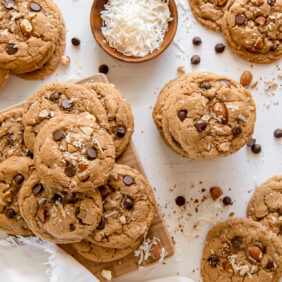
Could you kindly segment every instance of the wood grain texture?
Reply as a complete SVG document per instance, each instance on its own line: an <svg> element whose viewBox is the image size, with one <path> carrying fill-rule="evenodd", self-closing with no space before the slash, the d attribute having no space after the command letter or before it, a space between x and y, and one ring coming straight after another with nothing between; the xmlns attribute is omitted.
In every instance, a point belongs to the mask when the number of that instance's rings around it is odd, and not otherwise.
<svg viewBox="0 0 282 282"><path fill-rule="evenodd" d="M98 278L102 281L106 281L101 275L101 271L104 269L111 270L113 279L120 276L135 271L137 271L139 267L137 263L137 259L133 253L122 259L113 262L103 263L96 263L89 260L76 253L76 252L71 245L60 245L61 248L72 256ZM173 243L166 226L155 201L156 213L148 234L149 238L155 237L159 238L161 242L167 253L166 258L171 257L175 252ZM139 171L146 176L143 168L132 141L131 141L126 151L117 159L117 163L124 164L130 166L135 169ZM81 84L92 82L100 82L109 83L109 82L106 76L102 74L97 74L76 83ZM24 106L24 102L0 111L0 114L12 109ZM156 263L152 261L148 261L141 266L147 266Z"/></svg>

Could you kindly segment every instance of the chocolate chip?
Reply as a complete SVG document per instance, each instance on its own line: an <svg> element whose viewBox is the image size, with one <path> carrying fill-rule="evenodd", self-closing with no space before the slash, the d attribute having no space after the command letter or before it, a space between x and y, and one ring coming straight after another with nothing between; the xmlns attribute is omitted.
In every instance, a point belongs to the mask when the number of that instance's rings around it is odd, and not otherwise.
<svg viewBox="0 0 282 282"><path fill-rule="evenodd" d="M238 236L236 236L231 239L231 243L233 247L238 248L241 246L242 242L242 237Z"/></svg>
<svg viewBox="0 0 282 282"><path fill-rule="evenodd" d="M101 218L101 220L97 228L95 229L99 230L103 230L105 227L106 223L106 219L103 215Z"/></svg>
<svg viewBox="0 0 282 282"><path fill-rule="evenodd" d="M97 158L97 151L93 146L92 148L88 148L86 152L86 155L89 160L93 160Z"/></svg>
<svg viewBox="0 0 282 282"><path fill-rule="evenodd" d="M229 88L231 86L231 82L230 81L225 79L220 79L222 80L218 80L223 83L225 83Z"/></svg>
<svg viewBox="0 0 282 282"><path fill-rule="evenodd" d="M193 55L191 58L191 64L195 65L199 64L201 60L200 56L196 55Z"/></svg>
<svg viewBox="0 0 282 282"><path fill-rule="evenodd" d="M275 4L276 0L267 0L267 3L271 6L273 6Z"/></svg>
<svg viewBox="0 0 282 282"><path fill-rule="evenodd" d="M60 130L56 130L58 131L53 132L53 140L56 141L61 141L65 136L65 135L64 131Z"/></svg>
<svg viewBox="0 0 282 282"><path fill-rule="evenodd" d="M204 81L200 83L200 88L207 90L211 88L211 85L208 81Z"/></svg>
<svg viewBox="0 0 282 282"><path fill-rule="evenodd" d="M18 51L18 49L16 45L14 44L8 44L6 48L6 53L9 55L15 55Z"/></svg>
<svg viewBox="0 0 282 282"><path fill-rule="evenodd" d="M39 195L44 189L44 188L42 184L38 184L36 185L32 188L33 195L34 194L35 195Z"/></svg>
<svg viewBox="0 0 282 282"><path fill-rule="evenodd" d="M62 106L64 110L69 111L70 111L73 105L69 102L71 101L67 99L64 99L62 102Z"/></svg>
<svg viewBox="0 0 282 282"><path fill-rule="evenodd" d="M99 72L105 74L107 74L109 71L109 67L107 65L103 64L99 66Z"/></svg>
<svg viewBox="0 0 282 282"><path fill-rule="evenodd" d="M123 205L125 209L129 210L133 208L134 202L133 198L127 195L126 195L123 202Z"/></svg>
<svg viewBox="0 0 282 282"><path fill-rule="evenodd" d="M71 177L75 176L76 172L75 168L71 165L70 164L65 168L64 172L65 170L65 174L69 177Z"/></svg>
<svg viewBox="0 0 282 282"><path fill-rule="evenodd" d="M9 134L7 140L7 145L13 145L14 143L14 135L13 134Z"/></svg>
<svg viewBox="0 0 282 282"><path fill-rule="evenodd" d="M212 254L208 259L208 263L211 267L215 268L218 264L220 260L218 255L214 254Z"/></svg>
<svg viewBox="0 0 282 282"><path fill-rule="evenodd" d="M125 136L126 130L123 126L119 126L116 133L119 138L121 138Z"/></svg>
<svg viewBox="0 0 282 282"><path fill-rule="evenodd" d="M255 154L259 154L262 150L262 149L261 145L257 144L254 144L251 148L252 152Z"/></svg>
<svg viewBox="0 0 282 282"><path fill-rule="evenodd" d="M31 2L30 5L30 10L34 11L35 12L40 12L41 11L41 7L38 3L34 2Z"/></svg>
<svg viewBox="0 0 282 282"><path fill-rule="evenodd" d="M178 196L175 200L175 201L178 206L182 206L185 205L186 201L186 199L182 196Z"/></svg>
<svg viewBox="0 0 282 282"><path fill-rule="evenodd" d="M134 180L129 176L124 176L123 179L123 183L127 186L131 186L134 182Z"/></svg>
<svg viewBox="0 0 282 282"><path fill-rule="evenodd" d="M75 230L76 228L74 224L70 224L69 227L69 231L71 232Z"/></svg>
<svg viewBox="0 0 282 282"><path fill-rule="evenodd" d="M246 20L246 17L244 13L239 13L241 14L237 14L235 18L235 21L237 25L243 25Z"/></svg>
<svg viewBox="0 0 282 282"><path fill-rule="evenodd" d="M187 116L187 110L180 110L178 113L178 117L180 120L181 121L185 120Z"/></svg>
<svg viewBox="0 0 282 282"><path fill-rule="evenodd" d="M55 194L52 198L52 202L56 203L57 202L62 202L62 198L63 199L61 195L59 194Z"/></svg>
<svg viewBox="0 0 282 282"><path fill-rule="evenodd" d="M79 39L75 37L71 39L72 44L75 46L79 46L81 42L80 39Z"/></svg>
<svg viewBox="0 0 282 282"><path fill-rule="evenodd" d="M269 270L274 268L274 262L269 260L266 265L266 268L269 269Z"/></svg>
<svg viewBox="0 0 282 282"><path fill-rule="evenodd" d="M277 49L279 46L279 44L277 44L273 43L273 44L270 48L271 53L272 52L276 50L277 50Z"/></svg>
<svg viewBox="0 0 282 282"><path fill-rule="evenodd" d="M22 174L19 174L15 176L14 179L16 183L20 185L21 184L22 184L25 178L24 177Z"/></svg>
<svg viewBox="0 0 282 282"><path fill-rule="evenodd" d="M61 95L61 93L59 92L55 92L51 94L50 99L50 100L54 102L60 99Z"/></svg>
<svg viewBox="0 0 282 282"><path fill-rule="evenodd" d="M192 41L193 43L193 45L197 46L201 45L202 41L200 37L196 36L198 37L194 37Z"/></svg>
<svg viewBox="0 0 282 282"><path fill-rule="evenodd" d="M28 151L27 156L32 159L33 159L34 156L32 152Z"/></svg>
<svg viewBox="0 0 282 282"><path fill-rule="evenodd" d="M252 138L248 141L247 146L250 147L251 147L256 144L256 139Z"/></svg>
<svg viewBox="0 0 282 282"><path fill-rule="evenodd" d="M10 208L8 209L7 209L5 213L8 218L14 218L16 215L16 213L14 209Z"/></svg>
<svg viewBox="0 0 282 282"><path fill-rule="evenodd" d="M234 128L232 128L232 133L235 137L236 136L242 133L242 128L240 124L236 124Z"/></svg>
<svg viewBox="0 0 282 282"><path fill-rule="evenodd" d="M281 138L282 136L282 129L276 129L274 132L274 137L277 138Z"/></svg>
<svg viewBox="0 0 282 282"><path fill-rule="evenodd" d="M229 196L225 196L223 199L223 203L225 206L232 205L233 204L231 198Z"/></svg>
<svg viewBox="0 0 282 282"><path fill-rule="evenodd" d="M194 124L195 128L200 132L201 132L207 128L207 124L206 121L199 119L201 120L196 121Z"/></svg>
<svg viewBox="0 0 282 282"><path fill-rule="evenodd" d="M226 46L224 44L220 43L219 43L215 45L215 52L218 53L223 53L225 49Z"/></svg>
<svg viewBox="0 0 282 282"><path fill-rule="evenodd" d="M13 9L15 6L15 2L12 0L4 0L3 3L4 7L9 10Z"/></svg>

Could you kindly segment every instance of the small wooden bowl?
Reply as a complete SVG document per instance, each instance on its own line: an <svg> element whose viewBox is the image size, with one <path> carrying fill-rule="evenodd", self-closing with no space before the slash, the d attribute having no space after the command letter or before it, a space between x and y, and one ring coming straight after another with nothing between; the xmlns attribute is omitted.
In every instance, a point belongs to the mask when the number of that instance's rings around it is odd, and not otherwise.
<svg viewBox="0 0 282 282"><path fill-rule="evenodd" d="M121 61L131 63L139 63L151 60L155 58L165 51L172 41L176 33L178 24L178 14L176 5L174 0L169 0L169 5L171 16L173 19L169 24L168 30L165 35L164 40L160 48L147 55L144 57L136 57L126 56L114 49L114 48L110 47L103 35L101 30L102 24L101 13L104 9L104 5L106 4L108 0L94 0L91 11L90 18L90 22L93 35L95 39L102 49L107 53L113 57Z"/></svg>

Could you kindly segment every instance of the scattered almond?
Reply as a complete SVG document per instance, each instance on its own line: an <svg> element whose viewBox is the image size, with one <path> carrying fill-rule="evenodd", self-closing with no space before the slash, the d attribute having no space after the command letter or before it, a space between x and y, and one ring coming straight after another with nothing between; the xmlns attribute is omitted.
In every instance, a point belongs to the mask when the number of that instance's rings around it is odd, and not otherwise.
<svg viewBox="0 0 282 282"><path fill-rule="evenodd" d="M182 66L177 69L178 73L182 74L186 73L186 70L184 66Z"/></svg>
<svg viewBox="0 0 282 282"><path fill-rule="evenodd" d="M227 260L223 262L223 267L225 271L232 272L233 270L232 264Z"/></svg>
<svg viewBox="0 0 282 282"><path fill-rule="evenodd" d="M242 73L240 80L241 85L245 87L250 85L253 78L253 76L251 72L250 71L246 71Z"/></svg>
<svg viewBox="0 0 282 282"><path fill-rule="evenodd" d="M262 16L258 16L255 21L257 23L260 25L264 25L266 21L266 18Z"/></svg>
<svg viewBox="0 0 282 282"><path fill-rule="evenodd" d="M69 56L62 56L61 58L61 62L64 66L68 66L69 65L71 61Z"/></svg>
<svg viewBox="0 0 282 282"><path fill-rule="evenodd" d="M162 246L160 242L158 241L160 240L155 240L153 244L152 243L151 252L151 256L153 260L158 260L160 259Z"/></svg>
<svg viewBox="0 0 282 282"><path fill-rule="evenodd" d="M22 32L25 35L23 36L30 37L32 35L33 29L32 25L30 21L26 19L23 19L20 24L20 28Z"/></svg>
<svg viewBox="0 0 282 282"><path fill-rule="evenodd" d="M220 103L216 102L218 103L215 103L212 107L213 113L217 116L215 117L219 118L221 123L223 124L227 124L228 120L228 113L226 108L224 104Z"/></svg>
<svg viewBox="0 0 282 282"><path fill-rule="evenodd" d="M262 38L259 37L256 42L254 47L257 49L263 49L264 45L264 43L262 39Z"/></svg>
<svg viewBox="0 0 282 282"><path fill-rule="evenodd" d="M251 88L255 88L257 86L258 82L258 80L256 80L252 82L251 87Z"/></svg>
<svg viewBox="0 0 282 282"><path fill-rule="evenodd" d="M255 246L252 246L248 248L250 255L250 256L258 262L260 262L262 258L263 254L261 249L259 247Z"/></svg>
<svg viewBox="0 0 282 282"><path fill-rule="evenodd" d="M44 209L40 209L37 214L37 215L42 223L45 223L47 216L46 215L46 211Z"/></svg>
<svg viewBox="0 0 282 282"><path fill-rule="evenodd" d="M214 186L210 188L210 192L211 196L214 201L218 199L223 193L223 192L221 188L217 186Z"/></svg>

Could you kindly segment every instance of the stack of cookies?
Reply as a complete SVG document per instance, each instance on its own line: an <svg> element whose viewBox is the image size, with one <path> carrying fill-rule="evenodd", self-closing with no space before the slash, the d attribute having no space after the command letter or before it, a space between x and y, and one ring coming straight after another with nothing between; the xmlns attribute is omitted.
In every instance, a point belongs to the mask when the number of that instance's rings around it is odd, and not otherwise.
<svg viewBox="0 0 282 282"><path fill-rule="evenodd" d="M121 94L113 85L102 83L90 83L83 86L71 83L51 83L41 88L25 103L23 108L7 111L0 116L0 228L12 235L34 235L57 244L75 243L74 248L82 255L95 262L110 261L124 257L137 248L150 227L155 213L154 198L151 186L142 174L128 166L116 164L115 160L124 152L129 144L134 128L134 121L130 107Z"/></svg>
<svg viewBox="0 0 282 282"><path fill-rule="evenodd" d="M281 42L282 38L281 32L282 26L282 4L281 0L254 0L250 1L240 0L189 0L192 12L198 21L207 27L213 30L222 31L226 40L234 53L242 58L251 62L264 64L274 62L282 57L282 46Z"/></svg>
<svg viewBox="0 0 282 282"><path fill-rule="evenodd" d="M57 67L64 52L65 46L65 38L66 30L64 20L58 6L51 0L42 0L38 1L28 0L2 0L0 6L0 63L0 88L8 78L10 73L28 80L36 80L45 78L54 72Z"/></svg>
<svg viewBox="0 0 282 282"><path fill-rule="evenodd" d="M203 73L189 73L169 82L161 91L153 112L153 118L161 136L167 145L177 153L187 158L196 159L211 159L228 156L236 152L248 142L252 135L254 130L256 118L256 105L250 92L238 83L227 77L207 72Z"/></svg>

